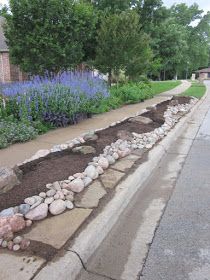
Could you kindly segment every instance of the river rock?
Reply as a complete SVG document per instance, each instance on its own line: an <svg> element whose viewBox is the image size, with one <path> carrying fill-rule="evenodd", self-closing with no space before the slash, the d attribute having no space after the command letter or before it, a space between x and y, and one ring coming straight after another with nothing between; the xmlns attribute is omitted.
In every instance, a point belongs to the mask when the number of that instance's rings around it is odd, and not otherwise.
<svg viewBox="0 0 210 280"><path fill-rule="evenodd" d="M13 240L13 243L16 244L20 244L23 239L24 238L20 236L16 236Z"/></svg>
<svg viewBox="0 0 210 280"><path fill-rule="evenodd" d="M56 194L56 190L54 189L52 189L46 192L47 197L52 197Z"/></svg>
<svg viewBox="0 0 210 280"><path fill-rule="evenodd" d="M80 179L84 178L84 174L82 173L77 173L73 175L75 179L76 178L82 178Z"/></svg>
<svg viewBox="0 0 210 280"><path fill-rule="evenodd" d="M112 155L115 160L119 159L119 156L117 152L114 152Z"/></svg>
<svg viewBox="0 0 210 280"><path fill-rule="evenodd" d="M85 134L83 138L84 138L85 141L95 141L99 138L98 137L94 132L90 132L86 134Z"/></svg>
<svg viewBox="0 0 210 280"><path fill-rule="evenodd" d="M12 216L17 213L17 209L14 208L16 207L11 207L6 209L5 209L0 212L0 216L3 217L7 217Z"/></svg>
<svg viewBox="0 0 210 280"><path fill-rule="evenodd" d="M62 189L62 192L65 196L69 194L70 192L70 191L66 189Z"/></svg>
<svg viewBox="0 0 210 280"><path fill-rule="evenodd" d="M29 197L25 199L24 198L24 202L27 204L31 205L32 206L36 201L37 200L33 197Z"/></svg>
<svg viewBox="0 0 210 280"><path fill-rule="evenodd" d="M69 184L67 189L69 189L76 193L77 193L81 192L84 188L85 186L83 180L79 178L78 178L74 180Z"/></svg>
<svg viewBox="0 0 210 280"><path fill-rule="evenodd" d="M106 157L110 165L114 164L115 162L115 158L114 160L113 156L109 155L106 156L108 157Z"/></svg>
<svg viewBox="0 0 210 280"><path fill-rule="evenodd" d="M61 191L61 187L58 181L57 181L53 183L52 186L53 190L57 191ZM55 194L51 195L52 196Z"/></svg>
<svg viewBox="0 0 210 280"><path fill-rule="evenodd" d="M16 251L20 250L20 245L19 244L15 244L13 247L13 251Z"/></svg>
<svg viewBox="0 0 210 280"><path fill-rule="evenodd" d="M107 159L104 157L100 157L98 161L98 165L103 168L103 170L107 169L109 167L109 163Z"/></svg>
<svg viewBox="0 0 210 280"><path fill-rule="evenodd" d="M45 192L41 192L40 194L39 192L39 196L42 198L46 198L46 193Z"/></svg>
<svg viewBox="0 0 210 280"><path fill-rule="evenodd" d="M87 155L85 154L95 154L96 152L95 148L91 146L78 146L80 147L76 147L71 150L75 153L79 152L79 153Z"/></svg>
<svg viewBox="0 0 210 280"><path fill-rule="evenodd" d="M32 225L32 221L31 220L27 220L25 221L26 227L30 227Z"/></svg>
<svg viewBox="0 0 210 280"><path fill-rule="evenodd" d="M37 158L44 157L50 153L50 151L46 149L47 150L40 150L33 156Z"/></svg>
<svg viewBox="0 0 210 280"><path fill-rule="evenodd" d="M86 176L91 178L92 179L96 179L98 177L98 173L95 166L91 165L90 165L85 169L84 173Z"/></svg>
<svg viewBox="0 0 210 280"><path fill-rule="evenodd" d="M73 202L74 200L74 194L75 193L71 192L65 197L65 199L70 201Z"/></svg>
<svg viewBox="0 0 210 280"><path fill-rule="evenodd" d="M8 242L5 240L4 240L1 245L3 248L7 248Z"/></svg>
<svg viewBox="0 0 210 280"><path fill-rule="evenodd" d="M30 205L28 204L20 204L19 207L19 213L23 215L25 215L29 212L30 208Z"/></svg>
<svg viewBox="0 0 210 280"><path fill-rule="evenodd" d="M97 166L96 169L99 175L103 174L104 172L102 167L101 166Z"/></svg>
<svg viewBox="0 0 210 280"><path fill-rule="evenodd" d="M83 181L84 183L85 188L86 187L90 185L91 184L93 180L89 177L84 177Z"/></svg>
<svg viewBox="0 0 210 280"><path fill-rule="evenodd" d="M64 212L66 208L66 202L60 199L58 199L51 203L50 207L49 205L49 210L52 215L56 215L60 214Z"/></svg>
<svg viewBox="0 0 210 280"><path fill-rule="evenodd" d="M73 203L69 200L65 201L65 202L67 210L68 209L73 209L74 207Z"/></svg>
<svg viewBox="0 0 210 280"><path fill-rule="evenodd" d="M65 198L65 197L62 191L58 191L56 194L60 197L58 198L64 200Z"/></svg>
<svg viewBox="0 0 210 280"><path fill-rule="evenodd" d="M118 150L118 154L120 158L126 157L127 156L131 153L130 149L126 148L128 149L122 150Z"/></svg>
<svg viewBox="0 0 210 280"><path fill-rule="evenodd" d="M44 203L49 204L51 204L54 200L54 198L52 197L47 197L44 201Z"/></svg>
<svg viewBox="0 0 210 280"><path fill-rule="evenodd" d="M7 248L10 250L14 249L13 248L13 244L14 246L13 241L9 241L7 244Z"/></svg>
<svg viewBox="0 0 210 280"><path fill-rule="evenodd" d="M41 220L47 217L48 211L48 205L45 203L41 203L40 205L35 208L31 210L25 215L26 219L33 220L31 221L36 220Z"/></svg>
<svg viewBox="0 0 210 280"><path fill-rule="evenodd" d="M20 245L20 249L23 250L27 249L28 248L30 244L30 240L25 238L21 241Z"/></svg>

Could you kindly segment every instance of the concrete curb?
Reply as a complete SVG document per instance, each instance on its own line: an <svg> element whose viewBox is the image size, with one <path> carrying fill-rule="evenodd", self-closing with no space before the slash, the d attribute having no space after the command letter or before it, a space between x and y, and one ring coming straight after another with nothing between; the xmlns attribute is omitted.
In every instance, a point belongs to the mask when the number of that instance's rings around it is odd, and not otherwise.
<svg viewBox="0 0 210 280"><path fill-rule="evenodd" d="M144 182L148 179L152 171L155 169L162 158L167 152L170 147L183 132L186 128L188 124L186 123L189 121L193 114L203 102L207 95L207 90L205 95L198 101L188 114L181 118L177 124L159 144L149 151L148 160L139 166L134 173L128 176L125 181L121 182L116 189L117 195L107 204L102 212L88 225L84 231L82 231L76 239L73 246L69 248L65 255L58 260L48 264L32 279L36 280L45 280L49 279L54 280L60 279L61 280L74 280L78 275L85 264L106 237L121 215L135 194L141 187Z"/></svg>

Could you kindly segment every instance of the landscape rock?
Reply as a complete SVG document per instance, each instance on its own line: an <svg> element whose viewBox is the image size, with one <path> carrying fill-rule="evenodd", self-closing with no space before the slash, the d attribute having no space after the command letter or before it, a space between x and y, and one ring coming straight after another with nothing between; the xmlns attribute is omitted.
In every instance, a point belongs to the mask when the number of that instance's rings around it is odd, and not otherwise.
<svg viewBox="0 0 210 280"><path fill-rule="evenodd" d="M59 183L59 181L58 183L57 181L52 184L52 189L56 191L61 191L61 187ZM51 196L53 196L52 194Z"/></svg>
<svg viewBox="0 0 210 280"><path fill-rule="evenodd" d="M50 153L50 151L46 149L45 150L43 149L44 150L40 150L33 156L37 158L44 157Z"/></svg>
<svg viewBox="0 0 210 280"><path fill-rule="evenodd" d="M15 244L13 247L13 251L16 251L20 250L20 245L19 244Z"/></svg>
<svg viewBox="0 0 210 280"><path fill-rule="evenodd" d="M69 209L73 209L74 207L73 203L69 200L67 200L66 202L65 200L66 206L66 208Z"/></svg>
<svg viewBox="0 0 210 280"><path fill-rule="evenodd" d="M38 195L42 198L46 198L46 193L44 192L42 192Z"/></svg>
<svg viewBox="0 0 210 280"><path fill-rule="evenodd" d="M78 146L80 147L76 147L71 150L75 153L79 152L79 153L87 155L85 154L95 154L96 152L95 148L91 146Z"/></svg>
<svg viewBox="0 0 210 280"><path fill-rule="evenodd" d="M114 164L115 162L114 156L113 158L111 155L107 155L107 157L106 157L110 165Z"/></svg>
<svg viewBox="0 0 210 280"><path fill-rule="evenodd" d="M83 180L79 178L76 179L69 183L67 190L68 189L76 193L77 193L81 192L84 188L85 185L84 184Z"/></svg>
<svg viewBox="0 0 210 280"><path fill-rule="evenodd" d="M149 124L153 122L151 119L143 116L137 116L132 118L131 118L127 121L132 122L145 124ZM153 109L154 111L154 108Z"/></svg>
<svg viewBox="0 0 210 280"><path fill-rule="evenodd" d="M66 202L60 199L58 199L51 203L50 207L49 205L49 210L52 215L56 215L60 214L64 212L66 208Z"/></svg>
<svg viewBox="0 0 210 280"><path fill-rule="evenodd" d="M52 197L56 194L56 190L52 189L46 192L47 197Z"/></svg>
<svg viewBox="0 0 210 280"><path fill-rule="evenodd" d="M92 182L93 180L89 177L84 177L83 179L84 185L85 187L89 186Z"/></svg>
<svg viewBox="0 0 210 280"><path fill-rule="evenodd" d="M7 244L7 248L10 250L14 249L13 248L13 244L14 246L13 241L9 241Z"/></svg>
<svg viewBox="0 0 210 280"><path fill-rule="evenodd" d="M33 220L31 221L36 220L41 220L47 217L48 211L48 205L45 203L41 203L40 205L35 208L31 210L25 215L26 219Z"/></svg>
<svg viewBox="0 0 210 280"><path fill-rule="evenodd" d="M44 203L49 204L51 204L54 200L54 198L52 197L47 197L44 201Z"/></svg>
<svg viewBox="0 0 210 280"><path fill-rule="evenodd" d="M98 137L94 132L90 132L86 134L85 134L83 138L84 138L85 141L95 141L99 138Z"/></svg>
<svg viewBox="0 0 210 280"><path fill-rule="evenodd" d="M1 245L3 248L7 248L8 242L5 240L4 240Z"/></svg>
<svg viewBox="0 0 210 280"><path fill-rule="evenodd" d="M0 167L0 194L8 191L11 190L14 186L19 184L20 183L17 176L14 171L13 169L5 167Z"/></svg>
<svg viewBox="0 0 210 280"><path fill-rule="evenodd" d="M100 157L98 161L98 165L104 169L104 170L108 168L109 167L109 163L107 159L104 157Z"/></svg>
<svg viewBox="0 0 210 280"><path fill-rule="evenodd" d="M20 245L20 249L23 250L27 249L28 248L30 244L30 240L25 238L21 241Z"/></svg>
<svg viewBox="0 0 210 280"><path fill-rule="evenodd" d="M96 169L99 175L103 174L104 172L102 167L101 166L97 166Z"/></svg>
<svg viewBox="0 0 210 280"><path fill-rule="evenodd" d="M23 215L25 215L29 212L30 208L30 205L28 204L20 204L19 207L19 211L18 212Z"/></svg>
<svg viewBox="0 0 210 280"><path fill-rule="evenodd" d="M29 197L25 199L24 200L25 204L28 204L32 206L36 201L37 200L33 197Z"/></svg>
<svg viewBox="0 0 210 280"><path fill-rule="evenodd" d="M0 216L3 217L7 217L12 216L17 213L17 209L15 207L12 207L5 209L0 212Z"/></svg>
<svg viewBox="0 0 210 280"><path fill-rule="evenodd" d="M8 220L10 227L11 225L11 228L12 232L16 232L20 231L25 228L25 221L23 217L18 215L13 215L15 216L9 217L6 219Z"/></svg>
<svg viewBox="0 0 210 280"><path fill-rule="evenodd" d="M30 227L32 225L32 221L30 220L26 220L25 225L26 223L26 227Z"/></svg>
<svg viewBox="0 0 210 280"><path fill-rule="evenodd" d="M65 199L70 201L73 202L74 200L74 194L75 193L71 192L65 197Z"/></svg>
<svg viewBox="0 0 210 280"><path fill-rule="evenodd" d="M85 169L84 173L86 176L91 178L92 179L96 179L98 177L98 173L95 166L91 165L90 165Z"/></svg>
<svg viewBox="0 0 210 280"><path fill-rule="evenodd" d="M23 239L24 238L20 236L16 236L13 240L13 243L16 244L20 244Z"/></svg>

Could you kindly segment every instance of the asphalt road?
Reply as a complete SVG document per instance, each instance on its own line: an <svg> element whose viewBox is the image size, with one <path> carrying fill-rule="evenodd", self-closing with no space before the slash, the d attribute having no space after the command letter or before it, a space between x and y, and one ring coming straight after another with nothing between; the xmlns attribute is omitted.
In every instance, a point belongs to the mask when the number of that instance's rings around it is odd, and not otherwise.
<svg viewBox="0 0 210 280"><path fill-rule="evenodd" d="M77 280L104 280L108 279L119 280L210 280L210 108L210 84L208 84L209 95L197 110L189 124L188 128L166 155L148 180L141 188L107 237L89 261L84 264L84 268Z"/></svg>

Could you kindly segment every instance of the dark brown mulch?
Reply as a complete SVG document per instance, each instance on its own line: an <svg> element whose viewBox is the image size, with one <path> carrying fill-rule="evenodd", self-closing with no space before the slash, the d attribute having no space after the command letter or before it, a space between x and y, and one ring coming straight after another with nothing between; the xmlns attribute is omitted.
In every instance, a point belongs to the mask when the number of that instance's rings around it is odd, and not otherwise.
<svg viewBox="0 0 210 280"><path fill-rule="evenodd" d="M71 175L78 172L83 172L89 162L90 162L94 155L90 154L86 155L82 155L77 153L73 153L70 149L64 151L51 154L43 158L24 165L21 168L23 175L21 183L8 192L0 195L0 210L13 206L21 204L25 198L37 194L42 191L46 191L45 185L50 182L58 181L66 179ZM96 155L101 154L105 146L106 146L117 140L117 135L118 131L123 130L140 133L150 132L161 125L164 122L163 115L170 101L165 101L157 105L157 109L144 113L143 116L150 117L153 121L153 123L146 125L138 123L125 121L113 127L111 127L97 133L99 137L97 141L90 141L85 143L85 145L92 145L96 150ZM174 97L181 103L188 103L190 98L186 97Z"/></svg>

